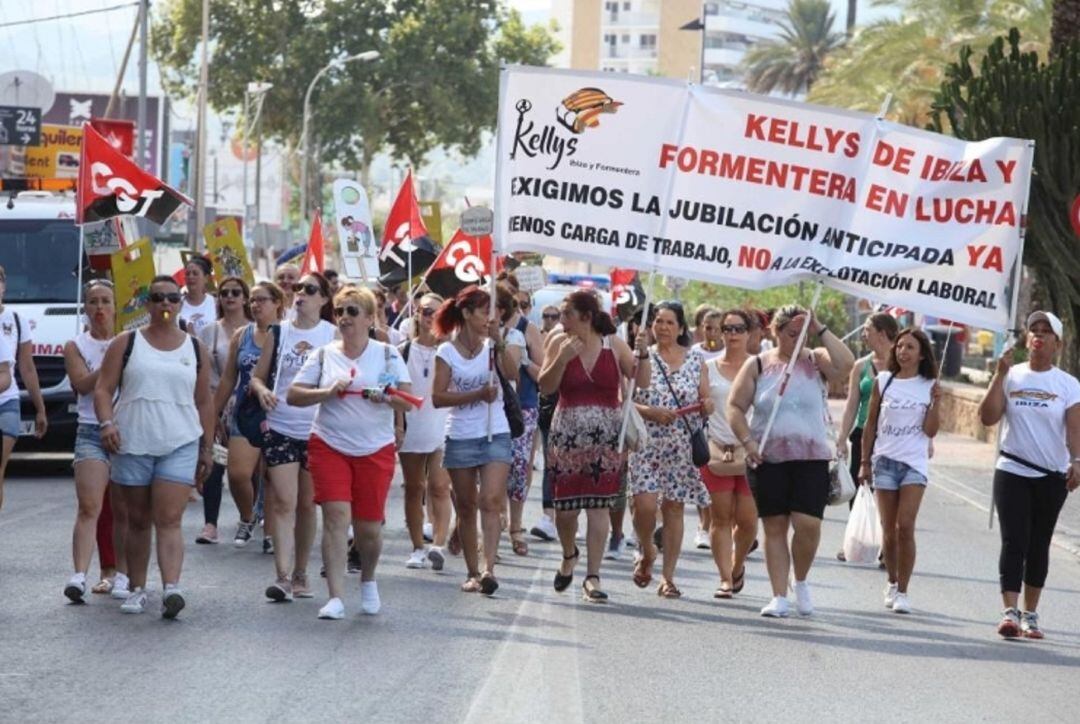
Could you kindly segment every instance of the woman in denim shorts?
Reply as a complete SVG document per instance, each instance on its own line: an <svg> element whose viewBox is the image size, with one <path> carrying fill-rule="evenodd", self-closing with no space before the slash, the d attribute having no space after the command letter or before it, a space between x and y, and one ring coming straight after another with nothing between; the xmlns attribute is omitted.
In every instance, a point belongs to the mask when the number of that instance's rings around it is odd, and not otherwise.
<svg viewBox="0 0 1080 724"><path fill-rule="evenodd" d="M95 388L95 404L102 446L111 454L113 481L120 485L128 513L127 552L131 590L121 609L124 613L142 613L148 605L146 585L151 543L151 521L156 531L158 562L163 582L162 617L174 619L186 603L179 586L184 550L181 523L192 485L201 486L212 466L212 443L216 425L209 386L208 352L199 341L178 329L177 320L182 297L175 279L165 275L153 279L146 307L151 322L144 327L120 335L108 346Z"/></svg>
<svg viewBox="0 0 1080 724"><path fill-rule="evenodd" d="M917 551L914 536L916 519L928 479L929 446L939 427L937 367L929 340L921 330L906 329L899 332L891 351L887 370L878 374L871 395L869 411L862 438L862 459L859 475L860 481L874 484L883 534L883 555L888 575L884 598L885 606L897 613L910 613L908 587Z"/></svg>
<svg viewBox="0 0 1080 724"><path fill-rule="evenodd" d="M502 390L498 379L492 380L491 358L495 356L503 376L510 381L517 381L517 363L502 340L498 320L489 318L490 295L474 285L463 290L454 298L443 303L435 317L436 335L452 339L440 345L437 351L432 396L434 407L450 407L443 465L451 473L459 535L468 570L461 591L493 594L498 587L494 569L501 526L500 519L507 493L507 481L512 460L510 427L503 409ZM478 507L481 513L485 567L479 570L476 518Z"/></svg>
<svg viewBox="0 0 1080 724"><path fill-rule="evenodd" d="M111 582L106 579L103 565L103 582L108 584L103 590L95 585L94 591L110 592L115 599L126 600L129 587L124 543L127 520L126 510L117 486L110 485L110 465L108 455L101 442L98 419L94 409L94 390L105 353L112 339L115 322L115 299L112 284L107 280L94 280L87 285L84 294L84 312L91 326L66 344L64 351L66 373L77 396L78 423L74 452L74 475L78 507L72 539L74 572L64 589L64 595L74 603L82 603L86 590L86 577L94 549L98 521L106 496L110 497L113 524L112 531L116 556L116 572Z"/></svg>

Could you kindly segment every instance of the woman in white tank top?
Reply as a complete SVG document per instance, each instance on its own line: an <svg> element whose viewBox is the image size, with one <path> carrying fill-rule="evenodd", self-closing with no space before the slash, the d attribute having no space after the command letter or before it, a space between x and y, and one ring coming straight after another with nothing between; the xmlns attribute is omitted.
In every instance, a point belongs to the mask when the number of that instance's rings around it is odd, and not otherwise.
<svg viewBox="0 0 1080 724"><path fill-rule="evenodd" d="M176 317L182 300L176 281L165 275L153 279L146 307L151 320L145 327L119 335L108 347L95 388L95 404L103 447L112 455L112 480L121 486L128 512L127 551L131 592L120 609L126 613L143 613L148 605L146 583L153 520L163 586L162 616L173 619L186 604L179 586L183 557L182 518L192 485L201 486L212 466L211 450L215 426L209 383L208 353L201 343L179 330Z"/></svg>
<svg viewBox="0 0 1080 724"><path fill-rule="evenodd" d="M105 353L113 336L115 321L115 299L113 285L107 280L94 280L86 286L84 294L84 312L91 326L64 346L65 369L72 387L77 394L78 423L74 452L74 480L78 505L72 540L74 572L64 590L64 594L74 603L82 602L86 591L86 576L94 549L98 521L107 495L110 499L113 523L111 533L117 561L110 571L102 561L101 582L92 588L95 593L112 593L113 597L123 600L128 596L127 568L123 545L124 537L121 533L126 529L127 516L118 487L109 484L110 466L108 455L101 443L97 416L94 409L94 389Z"/></svg>

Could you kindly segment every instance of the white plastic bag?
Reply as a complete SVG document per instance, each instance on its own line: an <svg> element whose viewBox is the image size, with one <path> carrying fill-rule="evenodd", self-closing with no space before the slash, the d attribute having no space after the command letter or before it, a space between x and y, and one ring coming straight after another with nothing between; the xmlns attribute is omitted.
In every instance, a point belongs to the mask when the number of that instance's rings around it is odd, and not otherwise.
<svg viewBox="0 0 1080 724"><path fill-rule="evenodd" d="M867 485L862 485L857 492L845 531L843 548L847 563L856 563L869 564L876 563L880 551L882 535L880 522L873 493Z"/></svg>

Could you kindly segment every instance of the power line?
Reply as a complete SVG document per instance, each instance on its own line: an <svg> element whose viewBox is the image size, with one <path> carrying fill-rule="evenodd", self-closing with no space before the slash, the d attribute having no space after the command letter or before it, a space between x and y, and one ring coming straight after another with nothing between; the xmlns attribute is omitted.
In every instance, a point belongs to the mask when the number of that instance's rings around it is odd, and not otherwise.
<svg viewBox="0 0 1080 724"><path fill-rule="evenodd" d="M58 20L112 11L137 6L139 2L129 2L122 4L103 8L87 10L53 16L0 23L0 28L30 24Z"/></svg>

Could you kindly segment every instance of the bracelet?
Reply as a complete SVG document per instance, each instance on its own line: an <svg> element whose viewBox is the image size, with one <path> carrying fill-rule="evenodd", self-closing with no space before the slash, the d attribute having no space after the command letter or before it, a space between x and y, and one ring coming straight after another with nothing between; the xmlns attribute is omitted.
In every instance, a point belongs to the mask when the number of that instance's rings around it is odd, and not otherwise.
<svg viewBox="0 0 1080 724"><path fill-rule="evenodd" d="M750 443L750 442L754 442L752 436L748 435L744 438L740 439L740 444L744 447Z"/></svg>
<svg viewBox="0 0 1080 724"><path fill-rule="evenodd" d="M636 358L640 360L648 360L650 356L647 352L646 354L642 355L635 355Z"/></svg>
<svg viewBox="0 0 1080 724"><path fill-rule="evenodd" d="M107 427L114 426L114 421L110 419L111 420L99 421L99 429L103 429Z"/></svg>
<svg viewBox="0 0 1080 724"><path fill-rule="evenodd" d="M823 326L815 336L819 339L826 333L830 331L827 326Z"/></svg>

